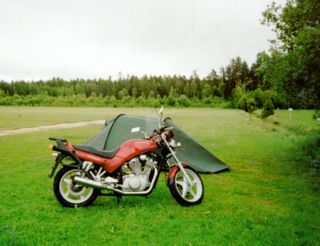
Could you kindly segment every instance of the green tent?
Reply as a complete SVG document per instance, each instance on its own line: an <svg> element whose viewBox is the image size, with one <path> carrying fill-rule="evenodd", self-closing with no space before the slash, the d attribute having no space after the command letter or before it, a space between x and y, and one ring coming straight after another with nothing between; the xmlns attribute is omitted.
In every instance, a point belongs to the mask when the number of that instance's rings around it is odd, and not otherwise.
<svg viewBox="0 0 320 246"><path fill-rule="evenodd" d="M85 143L85 144L101 150L113 150L117 148L125 141L131 139L144 137L143 131L149 136L153 131L153 130L159 128L159 119L155 117L129 116L120 113L115 119L108 121L103 129L95 136ZM173 127L174 135L174 139L182 144L182 146L176 149L176 153L180 161L188 163L191 166L198 171L204 173L215 173L230 169L228 167L228 166L216 157L179 128L173 122L170 118L165 118L164 123L168 126ZM132 133L131 129L139 126L142 132L136 132Z"/></svg>

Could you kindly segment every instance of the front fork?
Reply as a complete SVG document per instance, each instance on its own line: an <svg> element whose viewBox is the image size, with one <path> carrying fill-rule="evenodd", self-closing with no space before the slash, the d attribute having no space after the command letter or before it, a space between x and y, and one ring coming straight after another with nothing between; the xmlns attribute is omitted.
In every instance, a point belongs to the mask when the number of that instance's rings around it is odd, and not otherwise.
<svg viewBox="0 0 320 246"><path fill-rule="evenodd" d="M176 160L177 164L177 165L181 171L184 177L187 181L188 185L192 186L192 183L183 166L183 162L182 164L180 161L173 150L169 144L166 139L166 137L163 132L161 135L162 140L164 141L173 157Z"/></svg>

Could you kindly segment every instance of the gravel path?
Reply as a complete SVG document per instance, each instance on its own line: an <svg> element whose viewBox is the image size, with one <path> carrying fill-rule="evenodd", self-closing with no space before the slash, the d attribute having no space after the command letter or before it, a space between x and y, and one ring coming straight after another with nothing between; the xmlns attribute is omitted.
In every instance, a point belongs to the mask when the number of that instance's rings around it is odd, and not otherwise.
<svg viewBox="0 0 320 246"><path fill-rule="evenodd" d="M62 129L74 128L79 127L91 125L103 125L105 122L105 120L99 120L95 121L88 121L84 122L68 123L58 124L45 126L41 126L29 128L23 128L12 130L0 130L0 136L13 135L28 133L51 130Z"/></svg>

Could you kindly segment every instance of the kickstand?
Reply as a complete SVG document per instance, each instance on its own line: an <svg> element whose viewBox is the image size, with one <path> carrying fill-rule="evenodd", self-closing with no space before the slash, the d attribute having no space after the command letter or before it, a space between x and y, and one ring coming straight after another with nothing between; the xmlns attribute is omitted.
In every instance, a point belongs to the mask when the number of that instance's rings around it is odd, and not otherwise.
<svg viewBox="0 0 320 246"><path fill-rule="evenodd" d="M116 195L118 204L120 204L120 203L122 200L122 195L118 194Z"/></svg>

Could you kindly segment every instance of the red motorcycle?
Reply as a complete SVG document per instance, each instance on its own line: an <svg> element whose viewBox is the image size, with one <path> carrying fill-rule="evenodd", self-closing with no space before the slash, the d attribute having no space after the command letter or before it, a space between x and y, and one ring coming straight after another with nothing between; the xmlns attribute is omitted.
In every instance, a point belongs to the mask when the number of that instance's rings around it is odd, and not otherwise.
<svg viewBox="0 0 320 246"><path fill-rule="evenodd" d="M87 206L93 203L96 198L100 195L109 196L116 196L120 202L122 195L136 195L145 196L150 194L155 187L161 171L168 171L167 185L172 195L178 203L184 206L196 205L202 202L204 194L204 189L202 180L195 170L185 163L181 163L177 157L174 150L181 145L175 142L172 128L166 127L162 122L159 129L155 129L152 134L141 139L134 139L126 141L113 151L104 151L85 145L73 145L65 139L51 138L48 139L56 141L56 145L49 145L49 149L59 152L56 158L55 163L49 176L51 178L54 174L58 166L63 165L54 178L54 192L57 199L62 205L70 207L76 207ZM141 131L139 127L134 127L131 132ZM175 159L175 164L170 164L169 159ZM161 122L162 108L159 112Z"/></svg>

